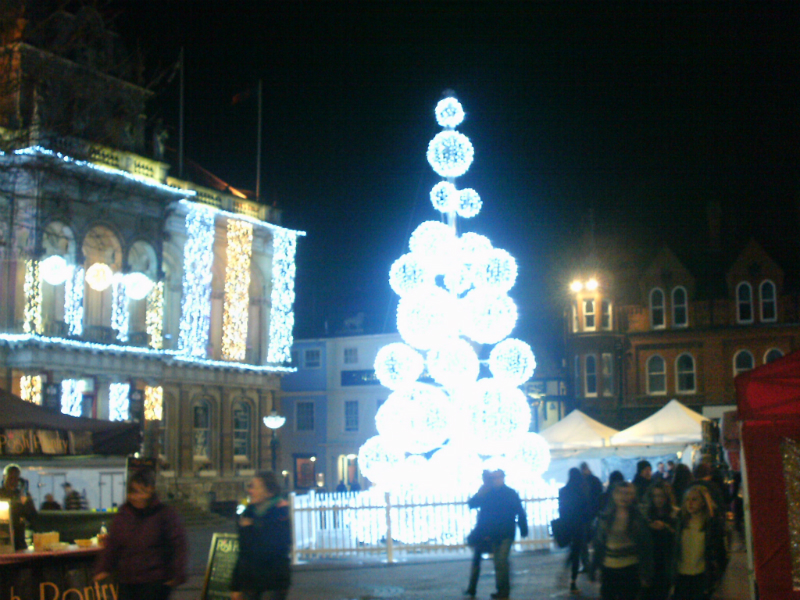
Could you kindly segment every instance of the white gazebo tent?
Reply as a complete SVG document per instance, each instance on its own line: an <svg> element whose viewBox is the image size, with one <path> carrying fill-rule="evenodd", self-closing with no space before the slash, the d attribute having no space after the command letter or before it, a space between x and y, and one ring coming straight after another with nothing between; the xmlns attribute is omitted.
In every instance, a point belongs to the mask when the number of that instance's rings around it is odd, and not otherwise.
<svg viewBox="0 0 800 600"><path fill-rule="evenodd" d="M702 442L702 422L710 420L673 399L657 412L646 419L614 435L611 439L611 446L651 446L684 445Z"/></svg>
<svg viewBox="0 0 800 600"><path fill-rule="evenodd" d="M540 432L541 436L547 441L552 450L563 450L591 448L608 446L611 439L618 431L599 422L579 410L573 410L570 414L556 423Z"/></svg>

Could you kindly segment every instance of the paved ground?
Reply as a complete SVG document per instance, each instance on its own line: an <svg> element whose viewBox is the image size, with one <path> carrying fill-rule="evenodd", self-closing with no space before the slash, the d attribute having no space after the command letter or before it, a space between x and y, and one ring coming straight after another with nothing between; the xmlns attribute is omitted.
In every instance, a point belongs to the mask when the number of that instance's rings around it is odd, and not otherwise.
<svg viewBox="0 0 800 600"><path fill-rule="evenodd" d="M292 589L288 600L462 600L469 572L469 557L465 554L454 555L427 555L389 565L376 561L344 560L302 564L294 569ZM545 550L512 555L512 599L575 598L567 591L567 583L562 566L566 556L564 551ZM195 529L189 531L192 551L190 580L173 594L173 600L199 600L210 542L213 530ZM717 598L728 600L746 600L747 595L746 557L738 544L732 553L730 566ZM494 570L490 561L485 559L478 589L478 598L487 600L494 589ZM599 586L579 577L580 598L593 599L599 598Z"/></svg>

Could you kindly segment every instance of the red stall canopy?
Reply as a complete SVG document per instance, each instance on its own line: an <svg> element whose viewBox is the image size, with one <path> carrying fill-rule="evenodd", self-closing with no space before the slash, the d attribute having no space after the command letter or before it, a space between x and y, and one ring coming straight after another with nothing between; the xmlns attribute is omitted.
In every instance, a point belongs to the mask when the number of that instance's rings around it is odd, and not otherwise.
<svg viewBox="0 0 800 600"><path fill-rule="evenodd" d="M793 588L787 503L781 443L786 438L800 440L800 352L795 352L772 363L738 376L735 380L739 418L742 422L742 443L746 459L755 573L760 597L764 600L800 600L800 591Z"/></svg>

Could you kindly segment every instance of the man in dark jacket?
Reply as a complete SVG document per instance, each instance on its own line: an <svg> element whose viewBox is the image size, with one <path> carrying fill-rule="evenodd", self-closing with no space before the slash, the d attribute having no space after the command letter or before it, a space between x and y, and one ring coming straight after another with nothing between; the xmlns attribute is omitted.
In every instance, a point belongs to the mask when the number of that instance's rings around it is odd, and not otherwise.
<svg viewBox="0 0 800 600"><path fill-rule="evenodd" d="M514 540L517 526L519 526L521 537L525 538L528 534L527 518L518 494L515 490L505 485L505 474L501 469L490 473L488 489L480 488L484 493L479 492L468 501L470 508L479 508L484 533L487 539L494 557L497 592L491 597L498 600L508 600L510 593L509 558L510 550Z"/></svg>
<svg viewBox="0 0 800 600"><path fill-rule="evenodd" d="M9 501L10 517L14 532L14 547L16 551L26 549L27 545L25 539L25 524L30 522L36 517L37 513L34 503L28 492L24 481L21 477L21 471L19 465L9 464L4 468L2 486L0 490L0 499Z"/></svg>
<svg viewBox="0 0 800 600"><path fill-rule="evenodd" d="M652 466L650 462L646 460L640 460L637 464L636 474L632 482L636 490L636 499L637 503L641 503L644 499L647 490L651 483L652 477Z"/></svg>

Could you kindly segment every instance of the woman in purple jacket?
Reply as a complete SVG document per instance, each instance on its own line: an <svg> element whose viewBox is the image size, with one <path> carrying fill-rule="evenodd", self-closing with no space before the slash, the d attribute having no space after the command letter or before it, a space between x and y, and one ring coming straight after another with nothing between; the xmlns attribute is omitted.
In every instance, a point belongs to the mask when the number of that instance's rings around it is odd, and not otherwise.
<svg viewBox="0 0 800 600"><path fill-rule="evenodd" d="M172 588L186 581L187 547L185 531L176 512L170 507L161 503L155 492L155 475L152 470L146 469L134 474L128 481L127 500L112 521L103 551L99 555L95 568L95 581L101 581L114 572L119 586L119 600L167 600Z"/></svg>

